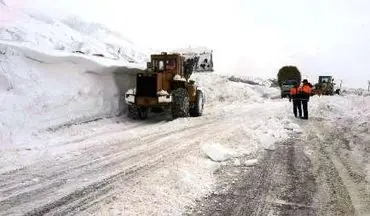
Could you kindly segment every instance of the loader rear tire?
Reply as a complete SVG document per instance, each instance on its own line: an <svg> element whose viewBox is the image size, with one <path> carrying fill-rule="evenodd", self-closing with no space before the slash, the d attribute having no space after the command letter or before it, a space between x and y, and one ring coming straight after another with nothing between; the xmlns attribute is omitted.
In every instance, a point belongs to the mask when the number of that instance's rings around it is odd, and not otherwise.
<svg viewBox="0 0 370 216"><path fill-rule="evenodd" d="M176 88L172 93L172 99L171 108L172 118L174 119L184 117L188 117L189 115L189 96L187 90L183 88Z"/></svg>
<svg viewBox="0 0 370 216"><path fill-rule="evenodd" d="M190 108L190 116L193 117L198 117L202 115L204 106L204 95L202 91L201 90L197 90L196 93L196 101L194 106L191 110Z"/></svg>
<svg viewBox="0 0 370 216"><path fill-rule="evenodd" d="M134 105L129 105L128 108L128 117L132 119L138 119L143 120L147 118L148 116L148 108L142 107L138 107Z"/></svg>

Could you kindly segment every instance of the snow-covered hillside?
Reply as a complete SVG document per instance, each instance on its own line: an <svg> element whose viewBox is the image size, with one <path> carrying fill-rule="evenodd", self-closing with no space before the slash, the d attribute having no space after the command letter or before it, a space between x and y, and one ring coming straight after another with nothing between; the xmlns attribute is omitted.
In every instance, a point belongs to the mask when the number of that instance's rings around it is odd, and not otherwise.
<svg viewBox="0 0 370 216"><path fill-rule="evenodd" d="M86 22L79 18L73 17L62 19L51 18L43 14L32 12L26 12L11 8L4 3L0 4L0 40L12 41L16 41L36 46L40 49L47 50L58 50L70 53L76 51L90 55L102 55L107 58L116 59L125 62L145 63L148 58L149 50L136 45L124 37L119 32L112 31L100 24Z"/></svg>

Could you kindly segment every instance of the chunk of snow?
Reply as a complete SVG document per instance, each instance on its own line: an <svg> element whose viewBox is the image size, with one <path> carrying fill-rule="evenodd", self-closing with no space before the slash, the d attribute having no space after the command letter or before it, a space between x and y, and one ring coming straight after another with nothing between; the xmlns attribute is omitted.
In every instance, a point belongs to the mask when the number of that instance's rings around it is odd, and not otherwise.
<svg viewBox="0 0 370 216"><path fill-rule="evenodd" d="M258 163L258 159L253 159L245 161L244 165L249 167L250 166L254 166Z"/></svg>
<svg viewBox="0 0 370 216"><path fill-rule="evenodd" d="M225 148L221 145L217 143L208 144L210 143L206 144L205 143L202 147L202 151L211 159L214 161L220 162L225 161L229 159L233 156L233 152L230 150Z"/></svg>
<svg viewBox="0 0 370 216"><path fill-rule="evenodd" d="M168 91L163 90L159 91L157 93L158 96L166 96L170 94L167 92Z"/></svg>
<svg viewBox="0 0 370 216"><path fill-rule="evenodd" d="M241 163L239 159L235 159L234 164L236 166L240 166L241 164Z"/></svg>
<svg viewBox="0 0 370 216"><path fill-rule="evenodd" d="M275 150L275 146L274 145L276 141L276 138L269 134L264 134L260 136L259 140L261 145L264 149L271 150Z"/></svg>
<svg viewBox="0 0 370 216"><path fill-rule="evenodd" d="M175 75L173 79L175 81L185 81L187 80L179 75Z"/></svg>
<svg viewBox="0 0 370 216"><path fill-rule="evenodd" d="M159 96L158 99L158 103L168 103L172 102L172 96L170 95L168 96Z"/></svg>
<svg viewBox="0 0 370 216"><path fill-rule="evenodd" d="M130 89L125 93L131 95L135 95L136 89Z"/></svg>
<svg viewBox="0 0 370 216"><path fill-rule="evenodd" d="M284 128L293 130L296 129L300 129L300 126L298 124L292 123L290 123Z"/></svg>
<svg viewBox="0 0 370 216"><path fill-rule="evenodd" d="M131 95L129 95L125 97L125 100L126 104L131 104L135 103L135 96Z"/></svg>
<svg viewBox="0 0 370 216"><path fill-rule="evenodd" d="M288 125L284 127L286 128L284 129L290 130L296 133L303 133L303 131L299 125L294 123L288 123Z"/></svg>

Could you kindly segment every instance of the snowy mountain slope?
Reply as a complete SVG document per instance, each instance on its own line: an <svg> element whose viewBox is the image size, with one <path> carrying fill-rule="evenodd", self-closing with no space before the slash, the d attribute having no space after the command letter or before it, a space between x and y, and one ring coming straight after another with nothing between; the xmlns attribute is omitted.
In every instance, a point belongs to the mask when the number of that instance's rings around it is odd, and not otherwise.
<svg viewBox="0 0 370 216"><path fill-rule="evenodd" d="M0 39L5 40L23 42L38 46L39 49L52 50L61 50L69 53L79 51L89 55L96 54L101 54L108 58L117 59L126 62L146 63L149 51L130 42L120 34L110 30L102 25L94 23L88 23L76 17L59 20L42 14L28 13L11 8L2 3L0 6Z"/></svg>

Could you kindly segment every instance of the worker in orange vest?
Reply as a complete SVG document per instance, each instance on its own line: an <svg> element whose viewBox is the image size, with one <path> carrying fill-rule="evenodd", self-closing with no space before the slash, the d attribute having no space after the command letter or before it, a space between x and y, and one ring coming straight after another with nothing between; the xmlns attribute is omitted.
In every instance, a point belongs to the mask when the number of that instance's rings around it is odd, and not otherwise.
<svg viewBox="0 0 370 216"><path fill-rule="evenodd" d="M303 111L303 115L302 119L308 119L308 104L310 96L311 96L312 86L306 79L303 80L303 84L300 88L301 96Z"/></svg>
<svg viewBox="0 0 370 216"><path fill-rule="evenodd" d="M301 93L299 87L299 83L296 83L290 90L289 101L293 100L293 112L295 117L298 118L298 114L299 112L299 118L302 118L302 114L301 99ZM298 110L298 113L297 112Z"/></svg>

